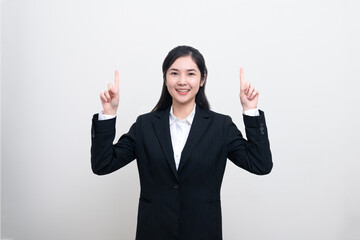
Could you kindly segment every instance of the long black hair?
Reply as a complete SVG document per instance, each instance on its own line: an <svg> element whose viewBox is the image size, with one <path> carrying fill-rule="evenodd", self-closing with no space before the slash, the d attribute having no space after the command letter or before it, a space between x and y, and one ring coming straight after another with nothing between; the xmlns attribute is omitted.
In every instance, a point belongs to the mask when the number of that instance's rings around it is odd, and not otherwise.
<svg viewBox="0 0 360 240"><path fill-rule="evenodd" d="M195 101L199 106L205 109L209 110L210 108L208 101L205 94L205 88L207 76L207 70L204 59L201 53L196 49L192 47L188 46L178 46L171 50L168 54L164 60L162 67L163 75L163 83L162 92L159 100L155 107L153 108L152 112L158 110L162 110L166 109L171 106L172 102L172 98L167 89L166 83L166 74L171 65L180 57L191 56L200 71L201 75L201 80L206 80L201 88L200 86L198 93L196 94Z"/></svg>

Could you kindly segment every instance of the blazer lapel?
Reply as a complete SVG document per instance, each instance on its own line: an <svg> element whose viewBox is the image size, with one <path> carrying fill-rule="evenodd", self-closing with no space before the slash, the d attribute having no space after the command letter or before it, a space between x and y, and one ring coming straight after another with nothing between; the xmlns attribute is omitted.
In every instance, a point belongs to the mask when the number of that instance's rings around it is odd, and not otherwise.
<svg viewBox="0 0 360 240"><path fill-rule="evenodd" d="M185 145L182 152L178 172L180 172L186 163L191 153L198 142L206 131L211 121L210 115L209 112L201 108L197 105L196 104L196 109L194 119Z"/></svg>
<svg viewBox="0 0 360 240"><path fill-rule="evenodd" d="M167 110L158 111L155 116L156 116L152 122L153 124L154 129L163 151L165 155L167 161L171 170L175 176L177 180L179 180L178 173L176 169L173 151L171 140L170 132L169 119L169 114L170 108L165 109Z"/></svg>

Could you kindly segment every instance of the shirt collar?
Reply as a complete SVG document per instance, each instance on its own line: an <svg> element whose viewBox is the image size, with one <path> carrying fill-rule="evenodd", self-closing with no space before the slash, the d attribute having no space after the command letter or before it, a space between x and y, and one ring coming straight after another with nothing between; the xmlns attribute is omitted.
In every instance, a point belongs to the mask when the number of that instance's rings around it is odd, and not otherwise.
<svg viewBox="0 0 360 240"><path fill-rule="evenodd" d="M195 115L196 104L195 102L194 107L192 111L189 115L189 116L182 120L179 119L174 116L173 111L173 106L171 105L169 116L169 122L171 126L175 121L184 122L186 122L190 124L191 126Z"/></svg>

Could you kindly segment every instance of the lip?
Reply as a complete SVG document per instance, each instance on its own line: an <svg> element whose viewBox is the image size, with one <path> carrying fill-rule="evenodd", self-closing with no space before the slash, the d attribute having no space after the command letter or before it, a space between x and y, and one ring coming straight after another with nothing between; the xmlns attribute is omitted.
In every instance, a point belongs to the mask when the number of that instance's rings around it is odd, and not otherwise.
<svg viewBox="0 0 360 240"><path fill-rule="evenodd" d="M181 95L185 95L189 93L190 89L175 89L178 94ZM181 92L180 90L184 91L186 92Z"/></svg>

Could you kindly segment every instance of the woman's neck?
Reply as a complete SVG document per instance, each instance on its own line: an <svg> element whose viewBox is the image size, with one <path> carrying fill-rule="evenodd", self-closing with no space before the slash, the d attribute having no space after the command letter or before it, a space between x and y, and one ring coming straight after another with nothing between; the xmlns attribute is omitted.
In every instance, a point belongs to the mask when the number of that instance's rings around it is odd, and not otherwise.
<svg viewBox="0 0 360 240"><path fill-rule="evenodd" d="M174 101L172 106L173 108L173 113L175 117L181 120L184 119L189 116L192 111L193 111L195 104L195 102L191 102L185 105L183 104L174 103Z"/></svg>

